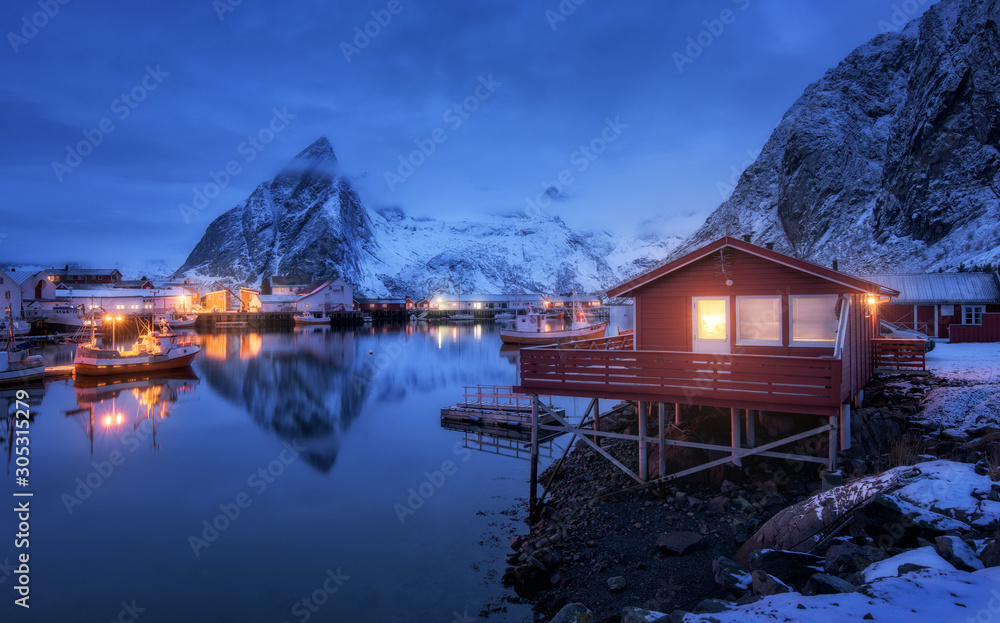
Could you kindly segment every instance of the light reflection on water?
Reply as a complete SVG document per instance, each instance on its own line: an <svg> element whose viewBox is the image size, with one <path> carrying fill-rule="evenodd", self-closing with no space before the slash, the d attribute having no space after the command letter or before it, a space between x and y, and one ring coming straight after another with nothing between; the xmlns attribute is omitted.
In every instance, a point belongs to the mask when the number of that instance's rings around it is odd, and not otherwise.
<svg viewBox="0 0 1000 623"><path fill-rule="evenodd" d="M451 621L455 612L473 615L510 594L500 585L511 527L524 530L510 509L522 509L526 494L527 462L465 450L460 435L440 428L439 409L455 401L463 386L479 383L510 385L516 381L514 362L502 355L493 324L421 325L374 327L349 332L310 328L282 334L224 334L197 336L203 350L190 375L114 383L49 382L33 410L32 441L32 614L39 620L115 620L125 600L145 609L138 621L295 621L298 600L321 588L328 570L349 577L313 616L316 621ZM529 620L527 607L507 604L507 613L493 614L488 620ZM47 350L48 361L63 361L73 353L64 346ZM11 612L11 599L4 599L0 614Z"/></svg>
<svg viewBox="0 0 1000 623"><path fill-rule="evenodd" d="M146 609L136 621L303 621L305 612L315 621L452 621L455 612L473 615L511 595L500 585L511 528L522 532L528 462L464 448L462 434L440 428L440 408L454 403L468 384L516 384L516 351L502 350L495 324L415 324L399 327L377 326L345 332L322 327L277 334L221 334L196 336L204 351L190 371L157 378L90 382L54 381L32 392L31 463L32 517L32 621L114 621L126 601ZM300 600L320 589L332 572L343 583L315 613L304 609ZM507 611L490 615L491 622L531 620L527 606L503 604ZM50 365L72 358L72 348L57 345L44 352ZM10 512L0 522L5 541L13 533ZM0 618L7 620L13 606L10 598L0 601ZM0 391L0 415L7 413L11 398ZM14 489L13 472L6 470L7 489ZM9 545L0 552L0 562L12 553ZM563 400L569 414L579 405Z"/></svg>

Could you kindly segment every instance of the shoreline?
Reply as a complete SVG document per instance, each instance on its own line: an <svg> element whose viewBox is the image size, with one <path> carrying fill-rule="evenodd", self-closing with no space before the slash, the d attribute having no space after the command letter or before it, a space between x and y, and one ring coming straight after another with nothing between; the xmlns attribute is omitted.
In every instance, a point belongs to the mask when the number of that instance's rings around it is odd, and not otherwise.
<svg viewBox="0 0 1000 623"><path fill-rule="evenodd" d="M631 479L578 440L562 465L528 533L513 537L504 582L535 608L535 621L549 621L566 604L583 603L595 614L594 622L619 622L623 607L632 607L667 613L677 610L693 610L705 599L732 599L731 593L716 582L712 564L719 556L731 559L764 523L782 511L820 492L822 465L752 456L741 469L729 464L708 471L703 477L674 481L655 494L652 489L628 492L594 500L634 484ZM868 385L864 406L856 411L855 448L840 454L839 464L846 481L879 473L889 468L943 457L969 463L981 458L990 427L962 437L928 429L921 417L921 400L935 389L962 386L962 381L944 376L918 377L881 376ZM638 467L635 444L616 441L603 445L631 469ZM607 422L610 427L635 426L634 411L631 420ZM545 470L539 481L546 482L556 464ZM711 422L711 414L702 414L701 423Z"/></svg>

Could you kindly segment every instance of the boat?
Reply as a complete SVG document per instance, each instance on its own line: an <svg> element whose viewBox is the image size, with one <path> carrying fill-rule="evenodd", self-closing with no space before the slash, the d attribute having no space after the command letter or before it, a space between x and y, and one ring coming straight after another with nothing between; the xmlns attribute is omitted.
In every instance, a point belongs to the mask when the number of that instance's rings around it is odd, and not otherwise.
<svg viewBox="0 0 1000 623"><path fill-rule="evenodd" d="M574 321L568 329L550 330L546 324L547 315L539 313L531 313L518 316L513 329L499 329L503 344L535 345L546 345L565 342L593 339L604 337L607 327L607 322L591 324L583 320Z"/></svg>
<svg viewBox="0 0 1000 623"><path fill-rule="evenodd" d="M300 315L294 315L293 320L296 325L329 325L331 322L331 317L324 311L318 310L316 311L306 312Z"/></svg>
<svg viewBox="0 0 1000 623"><path fill-rule="evenodd" d="M46 325L50 328L72 333L81 330L100 329L104 318L103 311L96 309L87 313L83 311L82 306L77 307L68 305L56 305L52 308L38 311L38 317L45 319Z"/></svg>
<svg viewBox="0 0 1000 623"><path fill-rule="evenodd" d="M192 328L196 323L198 317L194 314L179 314L173 311L168 311L160 317L160 322L164 322L172 328Z"/></svg>
<svg viewBox="0 0 1000 623"><path fill-rule="evenodd" d="M140 335L129 351L99 348L93 338L89 344L78 346L73 361L75 375L102 376L154 372L188 367L202 350L197 344L183 343L165 324L162 331L148 331Z"/></svg>
<svg viewBox="0 0 1000 623"><path fill-rule="evenodd" d="M514 314L507 312L499 312L494 317L495 320L502 321L511 320L515 318Z"/></svg>
<svg viewBox="0 0 1000 623"><path fill-rule="evenodd" d="M457 322L463 322L474 321L475 317L470 314L458 313L460 314L453 314L449 316L449 320Z"/></svg>
<svg viewBox="0 0 1000 623"><path fill-rule="evenodd" d="M18 384L43 378L45 370L43 359L38 355L31 355L25 346L18 346L15 339L14 324L9 306L7 312L7 333L0 351L0 385Z"/></svg>
<svg viewBox="0 0 1000 623"><path fill-rule="evenodd" d="M13 333L15 337L21 337L27 335L31 329L31 325L27 320L19 319L0 319L0 335L5 336L10 332L11 327L13 327Z"/></svg>
<svg viewBox="0 0 1000 623"><path fill-rule="evenodd" d="M373 320L372 316L368 314L362 314L362 323L365 324L371 324Z"/></svg>

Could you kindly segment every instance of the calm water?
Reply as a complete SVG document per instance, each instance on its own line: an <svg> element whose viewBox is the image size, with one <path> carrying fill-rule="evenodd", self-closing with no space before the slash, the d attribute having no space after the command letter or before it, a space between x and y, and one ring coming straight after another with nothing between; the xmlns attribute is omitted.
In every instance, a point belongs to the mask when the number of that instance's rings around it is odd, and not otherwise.
<svg viewBox="0 0 1000 623"><path fill-rule="evenodd" d="M13 606L15 577L0 563L0 612L2 620L81 621L128 621L134 601L138 621L441 621L478 617L483 609L500 603L506 611L479 620L531 621L529 607L503 603L511 594L500 585L511 529L522 532L528 461L467 448L462 434L440 428L440 408L455 403L465 384L516 384L516 357L502 352L495 325L420 325L342 331L323 329L267 334L197 336L204 349L191 375L96 387L55 380L33 394L31 440L30 612ZM9 511L0 516L0 562L15 562L16 517ZM45 354L50 363L69 363L72 348L52 347ZM13 462L6 462L4 495L16 489ZM564 398L568 411L585 407ZM628 319L616 318L610 326L628 326ZM0 397L4 413L10 399Z"/></svg>

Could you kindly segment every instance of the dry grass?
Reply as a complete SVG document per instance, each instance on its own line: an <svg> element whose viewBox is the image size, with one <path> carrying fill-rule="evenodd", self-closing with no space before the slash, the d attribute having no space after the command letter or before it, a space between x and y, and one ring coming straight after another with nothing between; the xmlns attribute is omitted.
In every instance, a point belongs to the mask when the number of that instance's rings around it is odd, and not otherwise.
<svg viewBox="0 0 1000 623"><path fill-rule="evenodd" d="M926 453L927 447L927 443L922 437L915 435L904 435L896 439L890 441L887 455L885 469L889 469L902 466L908 466L915 465L918 461L919 456Z"/></svg>

